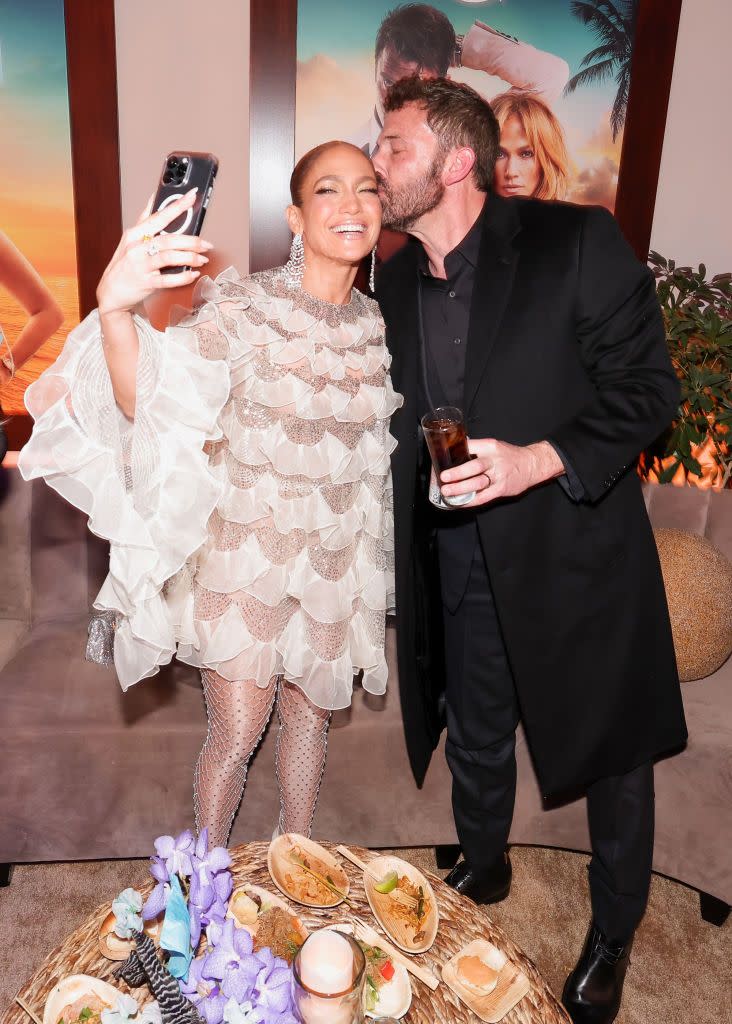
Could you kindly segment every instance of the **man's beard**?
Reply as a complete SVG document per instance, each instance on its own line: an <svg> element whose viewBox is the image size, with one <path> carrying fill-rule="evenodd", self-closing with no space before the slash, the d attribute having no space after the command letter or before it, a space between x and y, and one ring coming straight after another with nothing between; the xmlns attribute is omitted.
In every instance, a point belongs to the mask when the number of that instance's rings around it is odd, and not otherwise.
<svg viewBox="0 0 732 1024"><path fill-rule="evenodd" d="M435 159L425 174L416 180L407 184L397 191L393 190L379 177L379 192L383 207L382 220L383 226L392 230L408 232L418 220L436 208L444 197L445 189L440 177L443 163L443 157Z"/></svg>

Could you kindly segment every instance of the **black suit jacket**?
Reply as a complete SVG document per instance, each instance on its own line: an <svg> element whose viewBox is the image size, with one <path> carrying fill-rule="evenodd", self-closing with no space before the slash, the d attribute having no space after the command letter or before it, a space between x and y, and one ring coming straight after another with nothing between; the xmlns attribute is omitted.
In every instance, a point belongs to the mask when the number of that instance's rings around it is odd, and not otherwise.
<svg viewBox="0 0 732 1024"><path fill-rule="evenodd" d="M563 451L583 485L585 499L576 501L554 480L515 498L492 503L477 512L478 527L538 776L545 797L584 786L600 777L621 773L685 742L686 731L664 589L657 553L636 470L637 455L662 432L676 412L680 390L669 358L652 276L633 254L605 209L533 200L505 200L490 194L486 203L477 277L472 300L463 405L470 436L493 437L519 445L550 439ZM424 484L417 473L417 249L413 241L383 266L376 293L386 321L394 384L405 398L391 425L399 444L393 456L399 677L407 744L416 778L421 784L441 728L436 702L442 686L442 653L432 641L439 636L439 603L419 493Z"/></svg>

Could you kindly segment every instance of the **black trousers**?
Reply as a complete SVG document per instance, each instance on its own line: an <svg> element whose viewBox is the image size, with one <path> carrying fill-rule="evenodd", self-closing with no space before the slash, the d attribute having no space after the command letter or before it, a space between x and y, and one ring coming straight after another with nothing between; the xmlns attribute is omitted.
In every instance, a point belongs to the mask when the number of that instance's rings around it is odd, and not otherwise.
<svg viewBox="0 0 732 1024"><path fill-rule="evenodd" d="M518 699L497 616L488 574L477 538L468 571L451 549L458 536L447 537L442 548L438 537L442 582L446 664L447 759L452 775L452 802L457 831L465 859L478 873L493 864L506 848L514 809L516 780L515 731L521 715ZM653 764L642 765L625 775L600 779L586 790L592 851L589 880L594 921L612 943L622 944L631 937L645 910L651 877L654 831Z"/></svg>

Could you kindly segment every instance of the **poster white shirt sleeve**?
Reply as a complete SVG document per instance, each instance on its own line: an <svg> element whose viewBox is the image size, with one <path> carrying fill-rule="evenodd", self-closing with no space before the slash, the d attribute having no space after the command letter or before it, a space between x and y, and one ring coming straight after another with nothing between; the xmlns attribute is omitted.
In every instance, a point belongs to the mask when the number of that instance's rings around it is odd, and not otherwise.
<svg viewBox="0 0 732 1024"><path fill-rule="evenodd" d="M558 56L540 50L529 44L502 33L477 20L465 35L462 45L462 67L485 72L500 78L517 91L530 92L550 105L560 97L569 79L570 70L566 61Z"/></svg>

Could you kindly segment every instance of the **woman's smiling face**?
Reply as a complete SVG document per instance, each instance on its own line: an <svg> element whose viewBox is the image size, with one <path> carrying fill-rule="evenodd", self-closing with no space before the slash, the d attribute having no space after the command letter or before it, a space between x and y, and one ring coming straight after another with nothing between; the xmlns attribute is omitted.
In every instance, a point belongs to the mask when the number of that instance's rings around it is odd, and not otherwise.
<svg viewBox="0 0 732 1024"><path fill-rule="evenodd" d="M381 208L374 169L369 159L355 147L344 144L329 148L318 157L309 169L302 186L300 205L288 208L290 228L302 232L307 261L308 255L356 265L375 247L381 228Z"/></svg>

